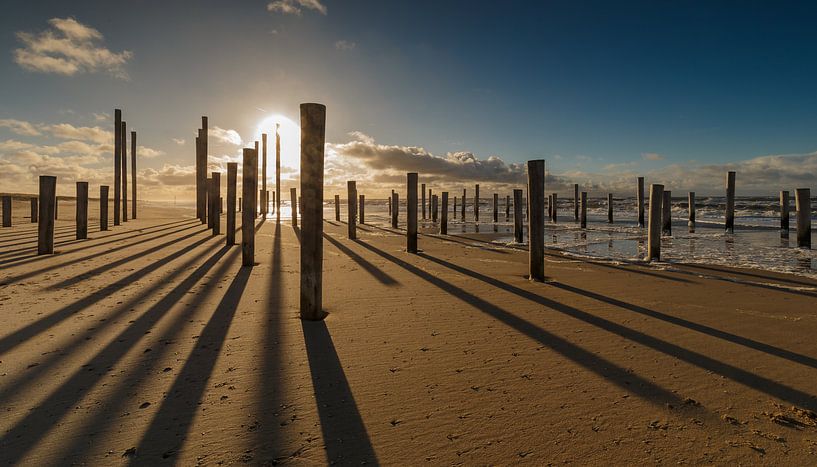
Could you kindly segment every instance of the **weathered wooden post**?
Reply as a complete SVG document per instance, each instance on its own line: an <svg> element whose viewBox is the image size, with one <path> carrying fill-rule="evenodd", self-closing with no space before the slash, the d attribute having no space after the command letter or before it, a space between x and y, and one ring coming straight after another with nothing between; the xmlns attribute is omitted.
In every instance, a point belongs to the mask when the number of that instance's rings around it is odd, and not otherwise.
<svg viewBox="0 0 817 467"><path fill-rule="evenodd" d="M645 181L644 177L637 177L637 189L636 198L638 218L638 225L643 228L645 226L644 195L644 186Z"/></svg>
<svg viewBox="0 0 817 467"><path fill-rule="evenodd" d="M323 219L324 150L325 142L325 106L318 104L301 104L301 192L303 203L301 207L302 219L300 258L301 264L300 299L300 315L303 320L319 320L325 317L322 306ZM349 216L351 225L353 222L353 211ZM354 211L354 198L349 209ZM353 181L350 186L355 189Z"/></svg>
<svg viewBox="0 0 817 467"><path fill-rule="evenodd" d="M548 198L547 218L548 222L553 220L553 195L549 193Z"/></svg>
<svg viewBox="0 0 817 467"><path fill-rule="evenodd" d="M789 238L790 212L790 196L789 191L785 190L780 192L780 210L781 214L780 223L780 232L781 238Z"/></svg>
<svg viewBox="0 0 817 467"><path fill-rule="evenodd" d="M521 244L524 240L523 235L523 220L522 191L521 189L513 189L514 211L514 241Z"/></svg>
<svg viewBox="0 0 817 467"><path fill-rule="evenodd" d="M696 225L696 205L695 207L696 201L695 192L689 192L688 196L689 216L688 225L688 229L689 233L694 233Z"/></svg>
<svg viewBox="0 0 817 467"><path fill-rule="evenodd" d="M76 239L78 240L87 239L88 223L88 182L76 182L75 224L76 230Z"/></svg>
<svg viewBox="0 0 817 467"><path fill-rule="evenodd" d="M558 221L558 197L557 193L553 193L552 196L553 207L552 210L552 217L553 223L557 223Z"/></svg>
<svg viewBox="0 0 817 467"><path fill-rule="evenodd" d="M226 224L226 245L231 246L235 244L236 197L237 195L237 173L238 163L227 163L227 201Z"/></svg>
<svg viewBox="0 0 817 467"><path fill-rule="evenodd" d="M268 190L265 191L265 196L264 201L265 199L266 212L269 213L270 191Z"/></svg>
<svg viewBox="0 0 817 467"><path fill-rule="evenodd" d="M580 227L584 230L587 226L587 192L581 192L580 197L581 202L580 217Z"/></svg>
<svg viewBox="0 0 817 467"><path fill-rule="evenodd" d="M49 254L54 254L54 211L56 199L56 176L39 176L39 201L38 246L38 255Z"/></svg>
<svg viewBox="0 0 817 467"><path fill-rule="evenodd" d="M465 222L466 209L467 199L467 191L464 187L461 202L462 202L461 211L461 218L462 222Z"/></svg>
<svg viewBox="0 0 817 467"><path fill-rule="evenodd" d="M121 157L122 167L122 204L120 208L122 209L122 222L128 222L128 213L127 190L128 186L127 175L128 160L127 155L127 124L123 120L121 131L121 149L122 153Z"/></svg>
<svg viewBox="0 0 817 467"><path fill-rule="evenodd" d="M115 109L114 122L114 207L114 226L120 225L120 215L119 208L121 197L121 176L122 154L121 147L122 149L121 127L122 129L121 113L121 109Z"/></svg>
<svg viewBox="0 0 817 467"><path fill-rule="evenodd" d="M100 188L100 231L108 231L108 206L109 186L103 185Z"/></svg>
<svg viewBox="0 0 817 467"><path fill-rule="evenodd" d="M31 207L31 212L30 216L32 224L33 223L37 223L38 221L38 199L35 197L30 199Z"/></svg>
<svg viewBox="0 0 817 467"><path fill-rule="evenodd" d="M199 129L197 134L199 135L196 139L196 169L197 191L196 195L197 209L197 214L202 224L207 224L207 177L206 173L207 167L207 155L204 148L205 144L204 139L205 130Z"/></svg>
<svg viewBox="0 0 817 467"><path fill-rule="evenodd" d="M291 204L292 210L291 208L292 222L293 227L298 227L298 205L297 200L298 202L297 191L294 187L290 189ZM302 137L303 140L303 134Z"/></svg>
<svg viewBox="0 0 817 467"><path fill-rule="evenodd" d="M356 181L347 181L347 224L348 238L352 240L356 239L356 206L357 200Z"/></svg>
<svg viewBox="0 0 817 467"><path fill-rule="evenodd" d="M257 153L251 148L244 148L243 153L242 176L242 224L241 228L242 236L242 266L254 266L255 225L256 194L257 184Z"/></svg>
<svg viewBox="0 0 817 467"><path fill-rule="evenodd" d="M396 192L392 192L392 228L398 228L399 204L399 194Z"/></svg>
<svg viewBox="0 0 817 467"><path fill-rule="evenodd" d="M506 194L505 205L505 221L508 222L510 218L510 196Z"/></svg>
<svg viewBox="0 0 817 467"><path fill-rule="evenodd" d="M810 189L806 188L798 188L795 192L795 199L797 215L797 241L798 247L811 249L811 216Z"/></svg>
<svg viewBox="0 0 817 467"><path fill-rule="evenodd" d="M498 194L494 192L493 197L493 222L496 223L498 222Z"/></svg>
<svg viewBox="0 0 817 467"><path fill-rule="evenodd" d="M735 200L735 181L736 173L732 171L727 172L726 191L726 198L727 196L726 205L725 228L728 233L734 233L734 222Z"/></svg>
<svg viewBox="0 0 817 467"><path fill-rule="evenodd" d="M579 220L580 207L579 202L580 204L579 193L579 185L577 184L573 184L574 194L574 222L578 222Z"/></svg>
<svg viewBox="0 0 817 467"><path fill-rule="evenodd" d="M276 167L275 174L276 180L275 195L274 199L276 204L276 222L280 222L280 206L281 202L280 183L280 139L279 128L280 124L276 123Z"/></svg>
<svg viewBox="0 0 817 467"><path fill-rule="evenodd" d="M220 172L212 172L212 185L213 211L213 216L212 235L220 235L220 224L221 202L220 179Z"/></svg>
<svg viewBox="0 0 817 467"><path fill-rule="evenodd" d="M474 207L474 218L475 222L479 222L479 184L475 185Z"/></svg>
<svg viewBox="0 0 817 467"><path fill-rule="evenodd" d="M137 145L137 140L136 131L131 131L131 188L132 192L131 201L131 218L135 220L137 217L137 178L136 167Z"/></svg>
<svg viewBox="0 0 817 467"><path fill-rule="evenodd" d="M448 218L447 214L448 208L448 199L449 193L445 191L441 193L441 207L440 230L440 234L447 235L447 222Z"/></svg>
<svg viewBox="0 0 817 467"><path fill-rule="evenodd" d="M612 224L614 222L613 203L613 195L612 193L608 193L608 223Z"/></svg>
<svg viewBox="0 0 817 467"><path fill-rule="evenodd" d="M431 212L432 222L436 223L438 220L438 195L434 194L431 198Z"/></svg>
<svg viewBox="0 0 817 467"><path fill-rule="evenodd" d="M276 212L276 194L274 190L272 193L272 206L273 212Z"/></svg>
<svg viewBox="0 0 817 467"><path fill-rule="evenodd" d="M261 212L265 218L268 211L268 199L269 195L267 189L266 183L267 177L267 134L263 132L262 137L262 160L261 183L262 197L263 199L261 208Z"/></svg>
<svg viewBox="0 0 817 467"><path fill-rule="evenodd" d="M12 200L11 196L2 196L2 207L3 211L2 216L2 227L12 227Z"/></svg>
<svg viewBox="0 0 817 467"><path fill-rule="evenodd" d="M59 198L55 193L55 198L54 207L53 212L54 210L54 220L58 220L58 212L59 202Z"/></svg>
<svg viewBox="0 0 817 467"><path fill-rule="evenodd" d="M452 209L453 218L456 219L457 217L457 196L454 196L453 201L453 211Z"/></svg>
<svg viewBox="0 0 817 467"><path fill-rule="evenodd" d="M662 204L662 235L672 236L672 221L671 216L672 214L671 209L672 205L671 200L671 191L666 189L663 193Z"/></svg>
<svg viewBox="0 0 817 467"><path fill-rule="evenodd" d="M544 239L545 221L544 217L545 183L545 161L540 159L527 161L528 182L529 224L529 279L535 281L544 281L545 277L544 270Z"/></svg>
<svg viewBox="0 0 817 467"><path fill-rule="evenodd" d="M648 234L647 261L660 261L660 247L662 228L662 219L664 192L664 186L660 184L651 184L650 187L648 229Z"/></svg>
<svg viewBox="0 0 817 467"><path fill-rule="evenodd" d="M208 229L213 229L213 216L214 218L213 207L214 201L212 197L213 193L212 184L212 178L208 177L205 181L206 197L206 211L207 225Z"/></svg>
<svg viewBox="0 0 817 467"><path fill-rule="evenodd" d="M425 196L426 184L424 183L422 184L421 185L421 191L420 189L421 194L422 214L422 219L425 220L426 218L426 194Z"/></svg>
<svg viewBox="0 0 817 467"><path fill-rule="evenodd" d="M391 190L391 192L388 199L388 215L391 219L393 209L392 202L393 202L394 190Z"/></svg>
<svg viewBox="0 0 817 467"><path fill-rule="evenodd" d="M418 243L417 236L418 224L417 201L418 195L417 190L418 186L418 173L407 173L407 216L406 239L406 249L408 253L418 253ZM423 201L423 218L425 218L425 184L423 184L421 189Z"/></svg>
<svg viewBox="0 0 817 467"><path fill-rule="evenodd" d="M359 201L358 220L361 225L365 224L365 195L361 194L360 196L359 194Z"/></svg>
<svg viewBox="0 0 817 467"><path fill-rule="evenodd" d="M335 220L339 222L341 220L340 217L340 202L339 195L334 195L335 207Z"/></svg>

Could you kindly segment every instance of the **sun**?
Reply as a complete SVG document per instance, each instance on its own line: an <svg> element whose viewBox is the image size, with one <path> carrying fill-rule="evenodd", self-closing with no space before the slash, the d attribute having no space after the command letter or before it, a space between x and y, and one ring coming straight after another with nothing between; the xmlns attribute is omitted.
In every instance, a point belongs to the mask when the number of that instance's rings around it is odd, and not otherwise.
<svg viewBox="0 0 817 467"><path fill-rule="evenodd" d="M278 132L281 142L281 180L294 178L298 173L300 168L300 130L299 125L289 118L279 114L273 114L262 119L257 125L254 137L260 144L263 132L267 134L267 174L268 180L274 183L275 171L275 139L276 123L278 126Z"/></svg>

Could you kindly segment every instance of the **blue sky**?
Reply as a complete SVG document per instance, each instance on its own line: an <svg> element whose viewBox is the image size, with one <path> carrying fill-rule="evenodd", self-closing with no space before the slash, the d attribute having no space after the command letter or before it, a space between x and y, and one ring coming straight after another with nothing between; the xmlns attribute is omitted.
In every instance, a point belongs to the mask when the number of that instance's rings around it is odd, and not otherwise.
<svg viewBox="0 0 817 467"><path fill-rule="evenodd" d="M721 190L721 172L737 168L748 192L769 193L801 183L814 184L817 146L817 38L813 32L817 10L810 2L448 2L432 1L400 2L309 0L169 2L134 2L124 11L118 3L82 1L62 2L9 0L0 22L0 120L108 129L110 122L96 117L121 106L130 125L138 130L140 144L157 154L140 164L158 194L186 190L178 180L193 161L192 139L201 114L210 115L211 125L240 134L244 144L250 146L259 121L276 113L297 122L299 102L322 102L328 107L327 139L332 145L337 178L366 177L374 159L396 161L393 171L383 167L369 182L381 188L405 169L423 170L430 158L445 158L452 170L428 171L440 183L466 183L455 165L498 156L505 165L487 163L464 173L501 185L515 182L516 164L532 158L546 158L557 182L581 182L598 191L628 190L635 173L680 189ZM77 72L32 71L15 58L15 50L25 46L18 33L42 34L52 18L71 18L102 35L93 44L114 54L129 53L121 65L99 64ZM42 130L40 135L22 135L0 125L0 140L49 147L67 139ZM215 166L236 155L239 146L213 141ZM0 164L20 164L20 144L0 145ZM101 149L98 160L77 163L89 170L98 169L101 184L111 156ZM79 155L51 149L52 157ZM9 175L2 176L0 189L8 190Z"/></svg>

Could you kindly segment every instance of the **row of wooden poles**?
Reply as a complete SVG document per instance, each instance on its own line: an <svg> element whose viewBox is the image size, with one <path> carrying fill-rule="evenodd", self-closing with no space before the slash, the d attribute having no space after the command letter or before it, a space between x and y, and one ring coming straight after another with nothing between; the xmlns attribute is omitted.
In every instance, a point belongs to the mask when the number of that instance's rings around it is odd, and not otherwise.
<svg viewBox="0 0 817 467"><path fill-rule="evenodd" d="M31 209L30 214L31 223L38 223L38 254L54 254L54 233L55 221L58 217L59 199L56 195L57 176L39 176L38 196L30 198ZM120 109L115 109L114 126L114 226L128 221L127 178L128 174L127 163L127 123L121 119L122 114ZM89 183L84 181L76 181L76 208L75 219L77 240L87 239L88 231L88 217ZM132 220L137 218L137 185L136 181L137 153L137 133L131 130L131 197L130 212ZM100 210L99 227L101 231L107 231L109 222L108 213L109 185L101 185L99 194ZM11 227L12 201L11 196L4 196L2 200L3 214L2 227Z"/></svg>

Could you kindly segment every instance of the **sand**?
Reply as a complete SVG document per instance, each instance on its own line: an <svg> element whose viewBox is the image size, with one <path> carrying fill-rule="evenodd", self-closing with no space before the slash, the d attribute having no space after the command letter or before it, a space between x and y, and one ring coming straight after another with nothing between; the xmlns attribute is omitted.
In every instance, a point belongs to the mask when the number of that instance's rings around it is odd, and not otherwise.
<svg viewBox="0 0 817 467"><path fill-rule="evenodd" d="M139 219L100 233L92 213L89 241L73 240L72 204L60 205L55 256L35 256L36 226L25 222L26 206L16 208L15 227L0 230L0 463L39 465L82 463L99 465L336 464L426 465L751 463L800 465L817 463L817 339L817 283L800 277L718 267L666 265L652 266L581 260L548 251L545 284L525 280L527 252L486 243L482 237L421 235L419 256L405 253L402 231L361 225L358 242L347 240L345 223L325 222L324 305L329 314L324 322L302 322L298 317L298 239L289 221L258 221L255 267L240 268L240 247L225 248L223 235L214 237L185 210L143 208Z"/></svg>

